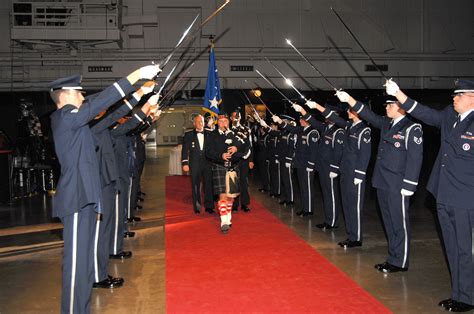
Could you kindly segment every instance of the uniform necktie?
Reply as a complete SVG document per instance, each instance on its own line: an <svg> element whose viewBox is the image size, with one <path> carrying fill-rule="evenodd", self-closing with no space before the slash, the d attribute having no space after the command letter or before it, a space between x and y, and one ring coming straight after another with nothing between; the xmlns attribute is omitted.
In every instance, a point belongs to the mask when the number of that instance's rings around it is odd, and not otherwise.
<svg viewBox="0 0 474 314"><path fill-rule="evenodd" d="M389 126L389 130L393 127L394 123L394 122L393 118L390 122Z"/></svg>
<svg viewBox="0 0 474 314"><path fill-rule="evenodd" d="M454 128L462 121L460 120L461 116L459 115L458 115L456 120L454 124L453 123L453 128Z"/></svg>

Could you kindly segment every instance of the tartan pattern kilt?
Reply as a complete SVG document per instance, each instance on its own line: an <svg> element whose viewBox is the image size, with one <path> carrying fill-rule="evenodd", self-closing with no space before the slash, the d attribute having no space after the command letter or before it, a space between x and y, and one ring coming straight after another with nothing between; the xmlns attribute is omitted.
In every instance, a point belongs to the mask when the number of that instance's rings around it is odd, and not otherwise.
<svg viewBox="0 0 474 314"><path fill-rule="evenodd" d="M221 194L226 193L226 176L228 169L225 167L221 165L217 164L212 164L212 169L213 187L213 191L214 195L218 195ZM238 167L237 167L233 170L237 172L237 175L239 175L239 171Z"/></svg>

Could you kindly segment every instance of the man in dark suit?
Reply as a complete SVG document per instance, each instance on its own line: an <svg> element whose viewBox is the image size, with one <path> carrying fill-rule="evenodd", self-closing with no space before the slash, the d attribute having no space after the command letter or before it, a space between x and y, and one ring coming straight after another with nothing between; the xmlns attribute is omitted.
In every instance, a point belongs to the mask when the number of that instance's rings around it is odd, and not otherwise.
<svg viewBox="0 0 474 314"><path fill-rule="evenodd" d="M160 70L158 66L152 65L140 69L130 74L127 78L115 83L91 99L86 101L82 93L81 79L79 75L59 79L51 83L50 95L56 105L57 110L51 114L51 126L53 134L56 153L61 166L61 173L53 203L53 216L60 218L64 226L63 235L64 241L61 313L88 313L92 287L94 279L93 264L93 240L95 221L100 218L101 210L99 204L101 197L101 188L98 162L95 150L95 146L91 131L88 124L98 113L104 110L122 98L133 90L132 84L142 78L152 79Z"/></svg>
<svg viewBox="0 0 474 314"><path fill-rule="evenodd" d="M205 155L205 147L209 132L204 129L204 119L202 115L195 116L193 121L194 125L194 129L185 133L183 141L182 152L181 156L182 162L182 167L184 172L190 172L192 183L192 189L193 207L196 214L200 213L202 205L201 194L201 181L204 181L204 201L205 211L211 214L214 213L213 207L214 207L212 187L212 171Z"/></svg>
<svg viewBox="0 0 474 314"><path fill-rule="evenodd" d="M405 112L397 101L387 100L386 109L387 116L380 116L374 113L368 106L358 102L348 94L340 90L336 94L341 102L347 102L360 117L370 123L375 127L380 129L380 138L372 182L373 187L377 189L377 196L388 241L389 255L385 263L375 264L375 268L381 272L388 273L407 271L409 263L410 229L408 209L409 209L409 198L415 193L418 183L418 178L422 163L423 147L422 143L423 137L421 125L413 122L407 118Z"/></svg>
<svg viewBox="0 0 474 314"><path fill-rule="evenodd" d="M407 113L429 125L439 128L441 132L441 146L428 183L427 189L435 196L437 203L437 211L451 274L452 288L451 298L439 302L440 306L449 311L456 312L465 312L474 310L474 262L472 254L472 242L474 219L474 81L460 80L456 82L453 98L453 106L448 106L443 110L436 110L423 105L409 98L403 93L395 82L390 80L385 83L387 94L395 96Z"/></svg>

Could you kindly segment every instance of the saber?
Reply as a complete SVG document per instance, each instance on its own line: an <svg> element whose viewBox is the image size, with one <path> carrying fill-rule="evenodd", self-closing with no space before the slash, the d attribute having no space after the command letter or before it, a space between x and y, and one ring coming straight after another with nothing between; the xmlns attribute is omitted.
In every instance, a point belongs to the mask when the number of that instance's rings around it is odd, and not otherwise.
<svg viewBox="0 0 474 314"><path fill-rule="evenodd" d="M173 49L159 64L159 66L162 70L164 68L174 54L183 43L190 40L195 37L200 30L213 18L221 11L222 11L227 4L230 3L230 0L226 0L223 4L207 17L200 25L196 30L192 32L190 36L188 36L189 32L197 19L199 17L199 13L189 27L185 31L175 47Z"/></svg>
<svg viewBox="0 0 474 314"><path fill-rule="evenodd" d="M389 80L388 79L381 69L378 66L373 59L360 42L355 35L346 24L338 13L331 7L330 9L332 10L332 11L343 25L348 32L355 41L363 51L370 60L371 62L377 69L381 75L381 76L387 80Z"/></svg>
<svg viewBox="0 0 474 314"><path fill-rule="evenodd" d="M186 37L194 24L200 15L201 14L197 14L195 18L189 26L185 31L174 48L163 61L159 63L159 66L161 69L165 67L166 65L170 60L173 55L183 42Z"/></svg>
<svg viewBox="0 0 474 314"><path fill-rule="evenodd" d="M259 70L255 69L256 72L271 86L286 100L291 104L293 105L293 102L280 90L267 78L261 73L260 72Z"/></svg>
<svg viewBox="0 0 474 314"><path fill-rule="evenodd" d="M177 67L177 65L180 63L177 63L170 72L165 79L163 83L157 93L160 97L162 91L164 88L164 87Z"/></svg>
<svg viewBox="0 0 474 314"><path fill-rule="evenodd" d="M285 39L287 44L291 46L309 65L317 72L318 72L321 77L327 82L330 87L337 91L337 89L327 78L319 69L302 54L292 43L289 39Z"/></svg>
<svg viewBox="0 0 474 314"><path fill-rule="evenodd" d="M184 71L180 72L184 75L179 75L172 85L169 90L163 97L159 103L159 107L161 107L161 104L173 94L171 93L175 93L178 89L178 86L183 80L185 78L190 74L190 71L191 67L196 63L192 62ZM164 104L163 107L164 108L171 105L167 104Z"/></svg>
<svg viewBox="0 0 474 314"><path fill-rule="evenodd" d="M308 101L300 91L294 86L292 81L284 76L280 70L266 57L264 57L265 60L272 65L272 66L280 75L285 80L286 84L293 88L299 95L303 100Z"/></svg>

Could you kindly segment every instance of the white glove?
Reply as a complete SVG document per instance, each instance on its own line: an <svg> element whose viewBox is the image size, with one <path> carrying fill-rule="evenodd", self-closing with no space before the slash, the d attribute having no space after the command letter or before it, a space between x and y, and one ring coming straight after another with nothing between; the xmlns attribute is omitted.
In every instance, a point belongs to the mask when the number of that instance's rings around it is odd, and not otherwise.
<svg viewBox="0 0 474 314"><path fill-rule="evenodd" d="M157 104L159 97L159 95L157 94L152 95L148 100L148 102L151 106L155 106Z"/></svg>
<svg viewBox="0 0 474 314"><path fill-rule="evenodd" d="M386 93L389 95L393 96L397 96L396 95L400 90L399 86L391 79L388 79L384 85L386 89Z"/></svg>
<svg viewBox="0 0 474 314"><path fill-rule="evenodd" d="M148 81L146 84L141 87L140 88L144 95L145 95L153 91L155 85L154 82L153 82L149 84L148 85Z"/></svg>
<svg viewBox="0 0 474 314"><path fill-rule="evenodd" d="M336 95L341 102L347 102L345 103L349 102L350 96L348 93L341 90L338 90L335 95Z"/></svg>
<svg viewBox="0 0 474 314"><path fill-rule="evenodd" d="M278 164L280 163L279 160L275 160L275 163Z"/></svg>
<svg viewBox="0 0 474 314"><path fill-rule="evenodd" d="M276 123L280 124L284 122L276 115L273 115L272 118L272 120Z"/></svg>
<svg viewBox="0 0 474 314"><path fill-rule="evenodd" d="M159 67L158 65L147 65L149 66L145 66L139 69L139 73L140 79L149 79L147 80L153 79L156 75L162 71Z"/></svg>
<svg viewBox="0 0 474 314"><path fill-rule="evenodd" d="M312 169L308 167L306 169L307 172L313 172L313 169Z"/></svg>
<svg viewBox="0 0 474 314"><path fill-rule="evenodd" d="M259 122L262 127L264 127L268 128L268 126L266 122L265 122L262 118Z"/></svg>
<svg viewBox="0 0 474 314"><path fill-rule="evenodd" d="M414 192L404 189L401 189L401 195L406 196L411 196L415 193Z"/></svg>
<svg viewBox="0 0 474 314"><path fill-rule="evenodd" d="M285 167L288 168L292 167L291 166L291 163L285 163Z"/></svg>
<svg viewBox="0 0 474 314"><path fill-rule="evenodd" d="M362 179L354 178L354 185L357 185L362 183L364 181Z"/></svg>
<svg viewBox="0 0 474 314"><path fill-rule="evenodd" d="M295 103L292 105L292 106L295 111L297 112L301 112L303 108L299 105Z"/></svg>
<svg viewBox="0 0 474 314"><path fill-rule="evenodd" d="M309 100L305 103L306 105L306 106L312 109L315 109L317 105L317 103L313 101Z"/></svg>
<svg viewBox="0 0 474 314"><path fill-rule="evenodd" d="M330 172L329 175L330 178L334 178L338 177L338 174L334 172Z"/></svg>

